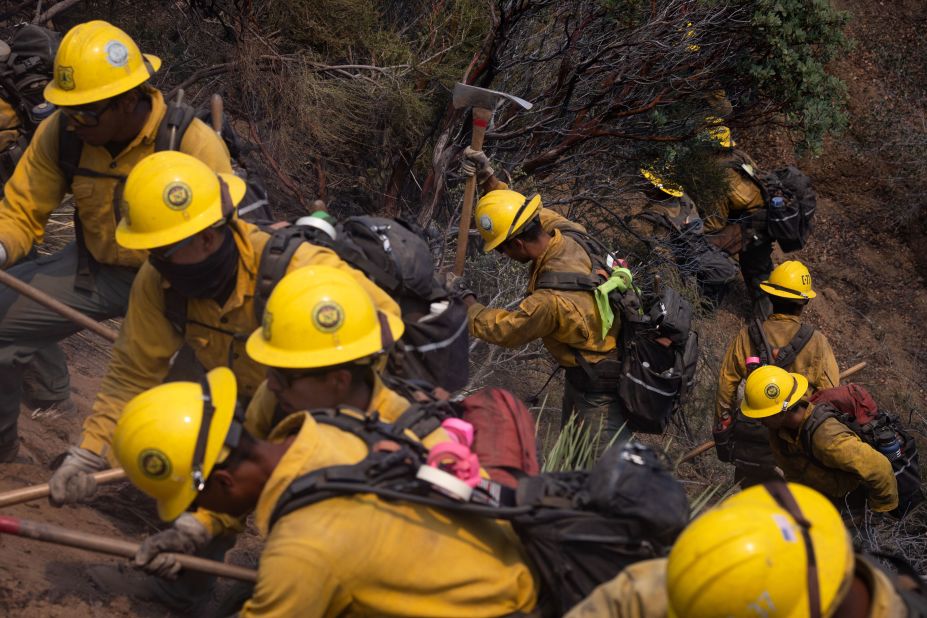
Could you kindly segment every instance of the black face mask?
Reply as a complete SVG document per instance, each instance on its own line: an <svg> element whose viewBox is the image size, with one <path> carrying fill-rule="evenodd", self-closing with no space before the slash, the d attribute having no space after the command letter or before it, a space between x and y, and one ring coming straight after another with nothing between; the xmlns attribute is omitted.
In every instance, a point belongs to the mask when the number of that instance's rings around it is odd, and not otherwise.
<svg viewBox="0 0 927 618"><path fill-rule="evenodd" d="M212 298L222 307L234 289L237 279L239 260L239 252L230 229L225 226L223 242L218 250L201 262L193 264L176 264L160 259L153 254L149 255L149 261L177 292L188 298Z"/></svg>

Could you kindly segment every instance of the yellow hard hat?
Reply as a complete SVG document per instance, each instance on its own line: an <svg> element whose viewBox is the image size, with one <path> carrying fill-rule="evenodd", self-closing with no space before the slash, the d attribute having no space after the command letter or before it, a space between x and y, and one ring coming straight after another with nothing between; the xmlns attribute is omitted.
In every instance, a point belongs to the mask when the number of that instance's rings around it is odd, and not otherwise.
<svg viewBox="0 0 927 618"><path fill-rule="evenodd" d="M818 581L818 599L822 617L832 616L847 594L855 564L852 543L837 510L826 497L804 486L784 483L769 487L754 486L729 499L692 522L680 536L669 555L667 569L668 615L673 618L743 617L800 618L809 616L813 594L809 590L809 575ZM781 506L771 494L770 490L792 495L793 507ZM809 573L811 563L803 529L805 524L817 568Z"/></svg>
<svg viewBox="0 0 927 618"><path fill-rule="evenodd" d="M641 167L640 172L644 178L648 180L654 187L673 197L681 197L685 194L683 188L679 185L671 181L665 181L653 171Z"/></svg>
<svg viewBox="0 0 927 618"><path fill-rule="evenodd" d="M536 194L530 200L520 193L509 190L495 190L487 193L479 200L476 208L475 217L478 229L484 241L484 251L488 253L507 240L518 235L526 224L531 221L539 211L542 205L540 195Z"/></svg>
<svg viewBox="0 0 927 618"><path fill-rule="evenodd" d="M241 431L232 431L234 423L241 423L236 417L237 386L234 375L228 368L220 367L209 372L200 384L192 382L173 382L157 386L133 398L125 407L116 427L113 438L114 454L133 484L156 501L159 517L167 522L175 519L190 507L216 463L223 461L237 444ZM207 427L203 425L204 415L210 419ZM197 445L202 444L200 453Z"/></svg>
<svg viewBox="0 0 927 618"><path fill-rule="evenodd" d="M272 367L298 369L310 369L328 367L365 359L385 351L404 331L404 324L399 317L378 311L371 296L348 271L330 266L314 265L300 268L284 276L271 293L263 317L263 325L249 337L246 347L248 355L259 363Z"/></svg>
<svg viewBox="0 0 927 618"><path fill-rule="evenodd" d="M145 82L159 69L161 62L158 57L141 53L135 42L122 30L104 21L97 20L74 26L63 38L55 57L53 80L46 85L44 92L45 100L57 106L78 106L107 99L128 91Z"/></svg>
<svg viewBox="0 0 927 618"><path fill-rule="evenodd" d="M122 216L116 230L116 241L127 249L150 249L170 245L189 237L221 221L231 213L222 206L222 181L227 185L232 209L240 202L246 191L246 183L235 175L217 173L204 163L192 156L177 151L162 151L150 155L137 164L128 175L123 193Z"/></svg>
<svg viewBox="0 0 927 618"><path fill-rule="evenodd" d="M770 275L768 280L761 282L760 288L768 294L788 299L801 300L809 300L815 298L816 294L813 290L811 276L807 267L799 261L789 260L776 267Z"/></svg>
<svg viewBox="0 0 927 618"><path fill-rule="evenodd" d="M708 125L707 134L723 148L732 148L737 145L732 136L732 133L729 127L723 124L723 120L716 116L709 116L704 119Z"/></svg>
<svg viewBox="0 0 927 618"><path fill-rule="evenodd" d="M765 365L753 371L747 379L744 389L744 398L741 404L741 410L746 417L753 418L765 418L785 411L798 402L808 389L808 381L806 377L797 373L790 373L779 367L772 365Z"/></svg>

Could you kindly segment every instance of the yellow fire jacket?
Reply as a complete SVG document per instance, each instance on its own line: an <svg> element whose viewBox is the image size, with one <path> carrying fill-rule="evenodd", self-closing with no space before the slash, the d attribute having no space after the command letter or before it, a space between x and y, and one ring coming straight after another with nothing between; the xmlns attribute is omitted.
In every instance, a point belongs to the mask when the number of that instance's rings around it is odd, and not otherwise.
<svg viewBox="0 0 927 618"><path fill-rule="evenodd" d="M839 385L839 370L835 356L827 338L822 332L816 330L812 337L796 357L794 362L787 370L805 376L809 382L809 395L816 391L835 387ZM743 327L728 347L722 362L719 374L715 413L716 421L726 412L730 413L733 409L739 384L746 376L746 357L758 355L751 343L747 327ZM770 345L775 351L789 343L801 326L801 320L796 316L781 314L772 314L762 325Z"/></svg>
<svg viewBox="0 0 927 618"><path fill-rule="evenodd" d="M245 339L258 327L253 312L253 297L261 253L270 236L249 223L237 220L231 224L239 254L238 278L235 289L222 308L213 299L189 299L187 306L187 322L184 335L179 334L165 314L164 288L168 285L148 262L143 265L134 282L130 296L129 308L113 351L113 355L90 415L84 421L81 447L102 455L107 454L113 430L124 405L134 396L161 383L169 370L171 357L187 342L194 351L199 362L208 370L221 366L229 366L237 376L240 396L250 399L265 376L265 368L248 357L245 351ZM327 265L347 270L364 286L380 310L399 316L399 307L389 296L359 272L348 265L329 249L303 243L294 255L288 270L310 265Z"/></svg>
<svg viewBox="0 0 927 618"><path fill-rule="evenodd" d="M255 511L255 525L267 538L253 595L240 612L241 617L417 616L434 618L506 616L519 611L531 611L536 603L535 583L509 524L484 518L454 515L421 506L382 501L368 494L334 498L288 513L268 532L269 518L283 491L299 476L321 468L358 462L367 455L367 447L359 438L327 425L318 425L309 414L289 416L271 435L273 441L297 434L264 487Z"/></svg>
<svg viewBox="0 0 927 618"><path fill-rule="evenodd" d="M866 487L869 505L876 512L886 512L895 509L898 504L898 489L892 466L886 457L861 440L854 432L834 418L826 419L813 434L811 444L814 460L805 451L801 443L801 435L815 405L809 403L801 427L795 432L785 429L769 432L771 450L787 481L802 483L811 487L833 499L839 500L862 484Z"/></svg>
<svg viewBox="0 0 927 618"><path fill-rule="evenodd" d="M711 206L705 217L705 229L708 233L719 231L727 225L729 216L733 213L739 214L745 211L764 207L764 202L761 191L755 182L749 178L745 172L732 169L730 165L741 165L746 164L756 171L757 166L750 156L739 150L731 150L718 156L718 161L720 165L724 166L723 175L728 187L728 191L723 198Z"/></svg>
<svg viewBox="0 0 927 618"><path fill-rule="evenodd" d="M5 187L5 195L0 207L0 241L6 250L9 264L14 264L28 253L34 244L44 241L44 230L50 215L59 205L67 192L73 193L87 249L99 263L119 266L138 267L145 261L146 252L121 248L114 239L119 206L114 204L118 179L75 176L72 187L68 187L66 179L58 164L58 135L61 113L57 112L40 124L13 175ZM139 161L154 152L157 130L167 109L162 94L154 89L149 89L152 109L139 135L114 158L105 147L83 145L80 167L108 174L126 176ZM217 172L232 173L228 150L220 137L210 127L195 119L185 133L179 150L202 160Z"/></svg>
<svg viewBox="0 0 927 618"><path fill-rule="evenodd" d="M668 614L668 598L666 584L667 559L657 559L634 564L626 569L612 580L597 587L592 594L570 611L565 618L666 618ZM866 614L867 618L905 618L908 614L907 609L890 578L880 569L874 566L858 554L855 561L855 575L866 583L871 595L869 610Z"/></svg>
<svg viewBox="0 0 927 618"><path fill-rule="evenodd" d="M6 149L10 144L18 139L19 134L16 129L20 124L20 120L13 107L7 102L0 98L0 152Z"/></svg>
<svg viewBox="0 0 927 618"><path fill-rule="evenodd" d="M277 425L281 423L287 415L277 409L278 402L275 396L269 389L266 380L261 383L246 410L245 427L251 435L260 439L266 439ZM373 390L367 412L376 411L384 422L393 423L409 408L410 402L385 385L377 373L375 373ZM235 518L199 508L193 515L204 525L213 537L231 531L240 532L243 528L242 522ZM450 437L440 428L422 439L423 444L429 448L440 442L446 442Z"/></svg>
<svg viewBox="0 0 927 618"><path fill-rule="evenodd" d="M561 233L562 228L586 229L547 209L541 209L541 225L553 234L547 251L535 261L532 267L527 289L528 295L514 311L489 307L477 303L468 308L469 334L493 344L512 348L519 347L539 338L561 366L572 367L578 364L571 350L577 349L587 361L593 364L605 359L615 347L620 325L617 314L612 330L604 340L600 339L601 321L591 292L535 289L538 274L549 271L590 273L591 262L586 252L577 242Z"/></svg>

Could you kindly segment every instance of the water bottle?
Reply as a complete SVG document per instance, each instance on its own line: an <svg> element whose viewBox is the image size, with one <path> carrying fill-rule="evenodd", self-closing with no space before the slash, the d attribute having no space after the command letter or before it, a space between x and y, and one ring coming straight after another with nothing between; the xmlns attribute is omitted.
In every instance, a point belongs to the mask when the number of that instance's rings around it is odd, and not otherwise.
<svg viewBox="0 0 927 618"><path fill-rule="evenodd" d="M785 198L780 196L776 196L771 199L770 203L770 207L774 209L778 209L783 207L785 204Z"/></svg>
<svg viewBox="0 0 927 618"><path fill-rule="evenodd" d="M50 103L44 101L36 105L31 110L30 116L33 123L37 124L51 115L56 110L56 106Z"/></svg>
<svg viewBox="0 0 927 618"><path fill-rule="evenodd" d="M337 240L337 232L335 226L337 222L334 217L322 210L317 210L310 215L299 218L294 225L313 227L322 231L333 240Z"/></svg>
<svg viewBox="0 0 927 618"><path fill-rule="evenodd" d="M761 365L761 361L759 357L755 356L751 356L746 358L746 372L748 376L756 369Z"/></svg>
<svg viewBox="0 0 927 618"><path fill-rule="evenodd" d="M894 461L902 456L902 446L897 434L892 428L884 428L878 434L876 438L877 444L877 449L890 461Z"/></svg>

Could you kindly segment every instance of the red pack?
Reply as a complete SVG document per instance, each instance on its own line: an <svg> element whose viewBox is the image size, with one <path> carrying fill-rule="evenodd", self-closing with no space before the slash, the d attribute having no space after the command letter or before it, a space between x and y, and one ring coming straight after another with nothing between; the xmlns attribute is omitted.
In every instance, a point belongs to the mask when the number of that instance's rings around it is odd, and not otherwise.
<svg viewBox="0 0 927 618"><path fill-rule="evenodd" d="M875 419L878 413L878 406L869 392L863 387L857 384L851 383L828 389L822 390L815 393L809 400L812 404L829 403L843 414L852 415L860 426L868 424Z"/></svg>
<svg viewBox="0 0 927 618"><path fill-rule="evenodd" d="M540 471L537 455L534 418L524 403L509 391L499 388L490 387L479 390L456 404L461 413L461 418L474 426L474 444L473 451L478 457L481 465L495 482L514 487L518 484L517 477L523 475L537 475Z"/></svg>

